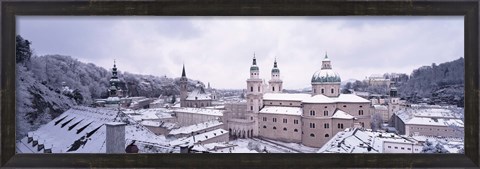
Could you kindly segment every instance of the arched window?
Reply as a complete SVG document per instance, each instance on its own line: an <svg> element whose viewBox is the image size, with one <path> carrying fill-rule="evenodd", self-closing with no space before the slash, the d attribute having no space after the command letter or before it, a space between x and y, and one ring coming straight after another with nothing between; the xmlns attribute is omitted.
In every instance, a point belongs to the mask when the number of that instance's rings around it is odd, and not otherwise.
<svg viewBox="0 0 480 169"><path fill-rule="evenodd" d="M251 92L253 92L253 86L251 86Z"/></svg>
<svg viewBox="0 0 480 169"><path fill-rule="evenodd" d="M272 87L272 91L275 91L275 87Z"/></svg>
<svg viewBox="0 0 480 169"><path fill-rule="evenodd" d="M329 137L329 134L325 134L325 137Z"/></svg>
<svg viewBox="0 0 480 169"><path fill-rule="evenodd" d="M334 93L334 89L332 87L331 91L332 95Z"/></svg>
<svg viewBox="0 0 480 169"><path fill-rule="evenodd" d="M363 110L359 110L359 115L363 115Z"/></svg>
<svg viewBox="0 0 480 169"><path fill-rule="evenodd" d="M324 126L324 128L329 128L329 124L327 123L325 123Z"/></svg>
<svg viewBox="0 0 480 169"><path fill-rule="evenodd" d="M326 109L324 112L324 116L328 116L328 111Z"/></svg>
<svg viewBox="0 0 480 169"><path fill-rule="evenodd" d="M322 87L321 91L322 95L324 93L324 89Z"/></svg>
<svg viewBox="0 0 480 169"><path fill-rule="evenodd" d="M294 132L298 132L298 129L294 129Z"/></svg>
<svg viewBox="0 0 480 169"><path fill-rule="evenodd" d="M276 127L274 125L273 129L276 130Z"/></svg>
<svg viewBox="0 0 480 169"><path fill-rule="evenodd" d="M251 106L251 110L253 111L253 106Z"/></svg>
<svg viewBox="0 0 480 169"><path fill-rule="evenodd" d="M315 137L315 136L312 132L310 135L311 137Z"/></svg>
<svg viewBox="0 0 480 169"><path fill-rule="evenodd" d="M287 131L287 128L283 128L284 131Z"/></svg>
<svg viewBox="0 0 480 169"><path fill-rule="evenodd" d="M343 124L340 125L341 127L342 130L344 128L343 125ZM363 128L363 124L362 122L362 126Z"/></svg>
<svg viewBox="0 0 480 169"><path fill-rule="evenodd" d="M340 123L338 123L337 126L337 128L341 129L340 128Z"/></svg>
<svg viewBox="0 0 480 169"><path fill-rule="evenodd" d="M267 128L264 124L263 128Z"/></svg>

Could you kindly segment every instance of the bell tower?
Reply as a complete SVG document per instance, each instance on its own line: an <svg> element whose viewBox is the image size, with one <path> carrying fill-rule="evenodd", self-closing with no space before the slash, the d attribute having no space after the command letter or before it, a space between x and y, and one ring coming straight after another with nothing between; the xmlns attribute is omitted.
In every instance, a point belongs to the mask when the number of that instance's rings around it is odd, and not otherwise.
<svg viewBox="0 0 480 169"><path fill-rule="evenodd" d="M283 89L282 85L283 83L283 82L280 78L280 71L278 67L277 68L277 64L276 57L274 61L274 66L271 71L271 80L269 80L269 91L273 93L281 93Z"/></svg>
<svg viewBox="0 0 480 169"><path fill-rule="evenodd" d="M182 71L182 75L180 79L180 107L186 107L186 101L185 101L187 97L188 93L187 88L188 80L186 76L185 70L185 66L183 65Z"/></svg>
<svg viewBox="0 0 480 169"><path fill-rule="evenodd" d="M258 114L263 105L263 91L262 87L263 81L259 77L259 67L257 66L255 54L254 52L253 62L250 68L250 77L247 81L247 91L246 95L247 103L247 111L248 117L247 115L248 120L250 120L254 121L253 134L253 136L258 136Z"/></svg>

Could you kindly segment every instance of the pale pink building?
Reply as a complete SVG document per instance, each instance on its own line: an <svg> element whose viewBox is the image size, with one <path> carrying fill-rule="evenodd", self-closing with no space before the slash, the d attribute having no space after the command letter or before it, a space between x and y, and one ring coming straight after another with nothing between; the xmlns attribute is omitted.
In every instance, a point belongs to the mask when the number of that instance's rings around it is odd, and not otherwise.
<svg viewBox="0 0 480 169"><path fill-rule="evenodd" d="M370 101L357 96L353 94L340 94L340 77L332 68L331 62L326 54L321 69L314 73L311 80L312 88L312 93L308 94L306 93L296 94L282 93L282 81L280 77L280 71L275 60L271 78L268 89L263 89L263 81L259 76L259 68L256 64L256 59L254 56L252 65L250 68L250 77L247 81L247 110L246 114L252 118L245 118L251 120L254 125L253 136L263 137L275 140L300 143L308 146L317 147L321 147L338 132L351 127L358 126L366 128L370 128L371 113L371 106Z"/></svg>

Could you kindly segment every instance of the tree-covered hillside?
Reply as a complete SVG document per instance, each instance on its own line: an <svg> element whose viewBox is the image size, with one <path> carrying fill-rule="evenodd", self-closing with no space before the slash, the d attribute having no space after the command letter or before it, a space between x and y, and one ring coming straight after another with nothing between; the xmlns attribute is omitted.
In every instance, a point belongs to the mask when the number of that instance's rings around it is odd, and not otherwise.
<svg viewBox="0 0 480 169"><path fill-rule="evenodd" d="M16 41L17 81L16 101L17 107L17 138L24 137L28 131L32 131L54 118L75 105L92 105L95 99L108 97L109 80L111 76L111 69L108 70L90 63L83 63L69 56L56 55L34 56L31 47L31 42L18 35ZM179 78L160 77L148 75L139 75L126 72L125 73L119 72L119 78L125 82L129 96L136 96L157 97L161 95L166 95L179 94ZM197 83L204 83L194 80L189 80L188 87L191 91ZM121 71L121 66L117 66ZM179 67L179 75L181 68Z"/></svg>
<svg viewBox="0 0 480 169"><path fill-rule="evenodd" d="M420 102L425 102L433 104L436 103L452 104L464 107L463 106L464 100L464 58L460 58L450 62L443 63L438 65L434 64L430 66L423 66L413 71L408 81L398 87L400 96L405 98L410 101L415 103ZM428 98L425 100L421 98Z"/></svg>

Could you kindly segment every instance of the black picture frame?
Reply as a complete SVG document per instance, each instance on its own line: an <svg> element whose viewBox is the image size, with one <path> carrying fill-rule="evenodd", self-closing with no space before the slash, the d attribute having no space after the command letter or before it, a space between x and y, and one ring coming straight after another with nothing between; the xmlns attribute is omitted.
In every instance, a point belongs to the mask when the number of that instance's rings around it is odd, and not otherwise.
<svg viewBox="0 0 480 169"><path fill-rule="evenodd" d="M479 0L449 1L442 0L408 1L330 1L308 0L178 0L146 1L18 1L8 0L0 2L1 8L1 54L0 75L1 81L0 88L1 110L0 126L1 130L0 147L1 152L0 161L1 167L40 167L44 168L59 167L107 167L112 168L135 167L142 168L146 167L167 168L303 168L344 167L397 167L401 168L432 167L446 167L475 168L479 167L479 95L479 4ZM37 154L15 154L15 147L15 24L17 15L140 15L193 16L305 16L309 15L318 16L382 15L389 16L403 15L412 16L430 16L451 15L464 16L465 44L464 48L465 68L465 154L200 154Z"/></svg>

